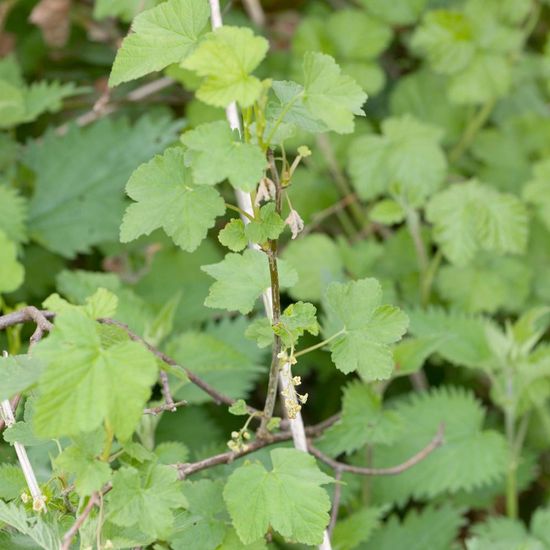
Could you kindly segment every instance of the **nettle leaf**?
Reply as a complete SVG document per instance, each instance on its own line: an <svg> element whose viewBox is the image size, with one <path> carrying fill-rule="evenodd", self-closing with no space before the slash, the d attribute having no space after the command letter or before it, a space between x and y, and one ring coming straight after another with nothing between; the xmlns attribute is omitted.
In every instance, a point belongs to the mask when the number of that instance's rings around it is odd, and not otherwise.
<svg viewBox="0 0 550 550"><path fill-rule="evenodd" d="M20 393L35 384L40 377L44 369L44 364L37 358L26 355L15 355L17 356L0 357L0 400L9 399L18 393Z"/></svg>
<svg viewBox="0 0 550 550"><path fill-rule="evenodd" d="M526 183L523 189L523 199L528 203L534 206L540 220L550 229L550 160L538 162L534 167L533 172L533 179Z"/></svg>
<svg viewBox="0 0 550 550"><path fill-rule="evenodd" d="M528 228L528 214L522 202L514 195L501 193L475 180L471 180L463 184L454 185L434 196L429 202L426 212L427 218L434 226L434 239L440 246L445 256L453 263L460 265L466 265L472 260L478 250L494 251L500 253L523 253L527 244Z"/></svg>
<svg viewBox="0 0 550 550"><path fill-rule="evenodd" d="M183 494L176 469L170 466L153 464L141 471L131 467L122 467L114 474L112 483L113 487L107 498L108 502L107 515L108 519L116 525L127 527L138 525L143 532L158 538L164 538L168 533L174 522L173 509L185 506L187 502Z"/></svg>
<svg viewBox="0 0 550 550"><path fill-rule="evenodd" d="M255 144L243 143L240 139L237 132L233 132L226 121L218 121L204 124L182 135L181 140L188 149L186 153L186 159L191 167L196 184L214 185L228 179L232 186L247 192L253 191L262 177L266 166L266 158L260 147Z"/></svg>
<svg viewBox="0 0 550 550"><path fill-rule="evenodd" d="M27 200L22 196L13 188L0 183L0 231L3 231L8 238L17 243L26 242L27 238L26 221L27 223Z"/></svg>
<svg viewBox="0 0 550 550"><path fill-rule="evenodd" d="M442 309L431 308L427 310L417 309L408 313L411 321L409 332L420 339L435 339L435 344L438 353L446 360L456 365L474 368L490 368L493 362L494 357L488 342L487 333L490 327L490 322L481 317L455 312L446 312Z"/></svg>
<svg viewBox="0 0 550 550"><path fill-rule="evenodd" d="M319 470L313 457L300 451L280 448L270 452L273 469L269 470L259 463L246 464L236 469L230 476L224 488L223 496L234 526L241 541L246 544L256 541L266 534L270 526L284 537L294 542L313 545L321 544L323 537L323 532L329 520L330 500L327 493L320 486L332 482L331 478Z"/></svg>
<svg viewBox="0 0 550 550"><path fill-rule="evenodd" d="M103 430L97 430L96 432L78 437L74 443L63 450L63 452L56 457L54 462L56 469L73 474L76 491L82 496L90 495L95 491L99 490L111 479L111 469L108 463L100 460L96 457L100 454L104 442L105 434Z"/></svg>
<svg viewBox="0 0 550 550"><path fill-rule="evenodd" d="M262 244L271 239L277 239L285 228L285 222L276 211L275 203L271 202L261 207L259 213L259 219L255 219L245 226L244 231L247 238L252 242Z"/></svg>
<svg viewBox="0 0 550 550"><path fill-rule="evenodd" d="M288 306L283 312L278 323L272 327L274 333L280 336L282 342L285 347L295 346L299 339L306 331L315 336L319 334L319 326L316 316L317 309L312 303L297 302Z"/></svg>
<svg viewBox="0 0 550 550"><path fill-rule="evenodd" d="M351 514L344 519L336 523L331 540L334 550L352 550L356 548L361 544L369 540L375 530L380 526L380 522L383 512L383 508L370 507L368 508L363 508L358 511Z"/></svg>
<svg viewBox="0 0 550 550"><path fill-rule="evenodd" d="M393 357L390 344L397 342L407 330L408 318L398 307L387 305L381 305L382 291L380 284L376 279L369 278L343 284L339 283L330 284L326 292L327 325L332 331L329 335L325 326L325 333L328 338L338 332L342 333L330 342L331 356L337 368L346 374L355 371L366 381L386 379L390 377L394 366Z"/></svg>
<svg viewBox="0 0 550 550"><path fill-rule="evenodd" d="M428 357L437 351L444 337L440 335L428 336L420 338L408 338L401 341L395 346L393 351L395 363L395 368L394 377L406 376L418 371L422 368Z"/></svg>
<svg viewBox="0 0 550 550"><path fill-rule="evenodd" d="M367 99L366 95L358 84L349 76L341 74L341 70L332 57L316 52L309 52L304 55L303 69L304 83L303 104L315 118L323 122L329 129L338 133L351 133L354 129L354 115L364 116L363 105Z"/></svg>
<svg viewBox="0 0 550 550"><path fill-rule="evenodd" d="M24 277L24 268L17 260L17 248L15 243L8 238L4 232L0 229L0 293L11 292L17 289L23 283Z"/></svg>
<svg viewBox="0 0 550 550"><path fill-rule="evenodd" d="M55 81L51 82L40 81L27 86L23 80L21 70L14 56L10 54L0 61L0 129L8 128L35 120L38 116L45 112L55 112L61 109L63 99L80 93L79 89L72 83L64 84Z"/></svg>
<svg viewBox="0 0 550 550"><path fill-rule="evenodd" d="M290 295L296 300L320 301L324 290L329 283L345 279L343 261L340 255L338 247L328 236L321 234L314 234L291 241L284 250L282 257L298 272L298 281L290 291Z"/></svg>
<svg viewBox="0 0 550 550"><path fill-rule="evenodd" d="M201 0L169 0L153 8L145 11L136 16L132 24L133 33L126 37L117 53L113 66L109 81L111 87L127 81L133 80L154 71L158 71L172 64L180 62L192 52L199 39L200 34L206 27L209 17L208 5Z"/></svg>
<svg viewBox="0 0 550 550"><path fill-rule="evenodd" d="M486 312L493 313L498 310L517 311L523 307L530 293L533 274L531 269L522 258L503 257L485 253L478 253L472 263L466 266L446 265L439 269L436 279L436 286L441 296L462 310L469 312Z"/></svg>
<svg viewBox="0 0 550 550"><path fill-rule="evenodd" d="M412 468L394 478L380 477L372 480L373 497L375 502L387 502L404 503L411 497L415 499L433 498L437 495L465 490L469 491L502 479L506 470L507 444L505 439L500 433L483 429L485 411L472 393L462 389L450 387L442 387L431 391L409 396L395 403L395 410L402 418L403 430L399 438L389 446L376 446L373 454L375 467L384 467L399 464L425 447L434 437L440 424L444 424L444 444Z"/></svg>
<svg viewBox="0 0 550 550"><path fill-rule="evenodd" d="M235 100L241 107L251 106L260 96L262 89L262 84L259 79L250 74L256 69L265 56L268 49L268 42L262 37L255 36L250 29L225 26L206 35L192 54L183 61L182 67L194 71L204 79L196 93L197 98L210 105L221 107L226 107Z"/></svg>
<svg viewBox="0 0 550 550"><path fill-rule="evenodd" d="M154 452L157 457L160 464L170 465L178 462L183 463L189 459L189 450L186 445L178 441L166 441L159 444L155 447Z"/></svg>
<svg viewBox="0 0 550 550"><path fill-rule="evenodd" d="M184 152L177 148L170 148L162 155L157 156L147 163L139 167L131 176L126 187L127 194L137 202L128 207L124 216L120 230L120 238L122 242L128 242L142 235L147 235L157 228L163 228L176 244L186 251L194 251L206 236L208 229L213 226L216 218L225 212L225 202L213 187L195 184L191 175L191 170L184 165Z"/></svg>
<svg viewBox="0 0 550 550"><path fill-rule="evenodd" d="M177 126L167 116L155 117L143 116L131 127L127 120L106 118L86 128L71 126L65 135L59 137L54 131L50 131L28 145L22 161L35 172L36 178L34 185L35 191L29 205L29 236L49 250L71 259L79 253L89 253L91 247L100 243L117 241L120 222L125 207L124 186L134 169L174 141Z"/></svg>
<svg viewBox="0 0 550 550"><path fill-rule="evenodd" d="M14 528L22 534L29 538L40 548L47 550L58 550L61 546L61 535L59 526L55 520L47 522L36 513L28 514L23 506L18 506L14 503L8 504L0 500L0 521ZM24 547L28 547L27 543Z"/></svg>
<svg viewBox="0 0 550 550"><path fill-rule="evenodd" d="M386 119L382 124L382 136L364 135L353 141L350 148L348 165L353 184L361 198L368 200L391 191L402 196L410 203L418 204L437 190L443 182L446 175L447 165L446 159L440 144L442 133L440 129L420 122L408 115Z"/></svg>
<svg viewBox="0 0 550 550"><path fill-rule="evenodd" d="M503 548L522 548L534 550L547 547L541 541L529 535L525 526L523 523L515 519L503 517L489 517L482 523L478 523L472 526L471 532L472 536L466 540L466 548L469 550L481 550L484 548L492 548L496 549Z"/></svg>
<svg viewBox="0 0 550 550"><path fill-rule="evenodd" d="M347 385L344 390L342 410L342 417L324 433L318 444L320 449L333 456L337 456L344 452L349 454L367 444L381 444L388 445L393 443L400 435L403 427L400 416L395 411L383 410L381 397L368 385L359 381L355 381Z"/></svg>
<svg viewBox="0 0 550 550"><path fill-rule="evenodd" d="M399 548L405 548L412 550L423 550L427 548L431 550L447 550L451 547L464 523L463 512L462 510L450 504L445 504L437 508L433 505L429 505L420 512L414 509L408 512L401 523L397 515L392 515L388 521L378 530L374 534L368 543L364 546L365 550L393 550Z"/></svg>
<svg viewBox="0 0 550 550"><path fill-rule="evenodd" d="M55 329L49 337L38 344L33 353L46 363L46 369L40 380L34 425L37 434L42 436L57 437L93 431L106 421L119 439L126 440L131 436L138 423L157 377L157 364L155 358L140 344L124 339L116 341L103 340L101 327L83 311L77 308L62 311L57 315Z"/></svg>
<svg viewBox="0 0 550 550"><path fill-rule="evenodd" d="M201 267L206 273L213 277L216 281L210 288L209 294L204 304L209 307L226 309L230 311L238 310L243 314L249 313L253 308L256 301L261 294L270 287L271 282L267 258L262 252L255 250L247 250L242 254L227 254L222 262ZM279 272L279 281L281 288L292 287L297 281L297 272L282 260L278 260Z"/></svg>
<svg viewBox="0 0 550 550"><path fill-rule="evenodd" d="M245 226L243 222L240 218L234 218L218 233L218 239L220 243L236 253L247 247L248 239L245 233Z"/></svg>

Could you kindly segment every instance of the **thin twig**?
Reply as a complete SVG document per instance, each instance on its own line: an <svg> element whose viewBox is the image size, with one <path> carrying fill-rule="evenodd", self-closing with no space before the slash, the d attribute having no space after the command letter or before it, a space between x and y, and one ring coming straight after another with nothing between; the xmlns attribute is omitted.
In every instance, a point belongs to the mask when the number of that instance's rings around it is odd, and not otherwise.
<svg viewBox="0 0 550 550"><path fill-rule="evenodd" d="M88 517L96 504L101 506L103 501L103 497L112 490L112 485L109 481L100 492L96 492L91 495L88 503L83 511L63 537L61 547L60 545L60 550L69 550L73 539Z"/></svg>
<svg viewBox="0 0 550 550"><path fill-rule="evenodd" d="M88 503L81 514L78 516L73 524L63 537L61 546L59 550L70 550L70 548L72 541L78 532L80 528L84 523L94 508L100 501L98 493L97 492L92 494L90 498Z"/></svg>
<svg viewBox="0 0 550 550"><path fill-rule="evenodd" d="M404 462L396 466L387 468L369 468L350 465L334 460L309 443L308 446L310 453L323 462L334 469L339 469L343 472L347 472L359 475L376 476L397 475L411 468L425 459L434 451L443 444L444 438L444 425L441 423L436 434L429 444L416 454Z"/></svg>
<svg viewBox="0 0 550 550"><path fill-rule="evenodd" d="M339 164L330 141L326 134L318 134L316 141L318 146L322 153L324 158L327 163L329 171L338 187L343 197L353 194L353 190ZM368 218L361 206L356 200L349 203L350 211L360 229L368 226Z"/></svg>
<svg viewBox="0 0 550 550"><path fill-rule="evenodd" d="M261 5L260 0L242 0L243 5L249 17L252 21L258 28L264 28L266 21L265 13Z"/></svg>
<svg viewBox="0 0 550 550"><path fill-rule="evenodd" d="M241 457L247 455L267 446L277 443L283 442L292 439L292 433L289 431L272 434L271 439L263 439L259 438L250 443L248 443L244 449L236 452L230 451L218 454L196 462L192 463L177 464L176 466L180 479L184 479L193 474L212 467L223 464L228 464Z"/></svg>
<svg viewBox="0 0 550 550"><path fill-rule="evenodd" d="M30 338L29 351L33 348L33 346L41 340L45 332L50 332L53 328L53 324L47 319L53 317L53 312L39 310L33 306L28 306L20 310L0 317L0 330L4 329L11 326L25 322L32 321L36 323L36 328ZM10 403L10 410L14 415L21 398L20 394L16 394ZM0 414L0 431L2 431L6 425L4 418Z"/></svg>
<svg viewBox="0 0 550 550"><path fill-rule="evenodd" d="M162 392L165 402L166 409L172 411L172 412L176 410L170 388L169 383L168 376L165 372L161 370L159 376L161 382L161 386Z"/></svg>
<svg viewBox="0 0 550 550"><path fill-rule="evenodd" d="M0 316L0 330L3 330L11 326L27 322L34 321L36 317L35 311L39 312L41 318L47 319L52 319L55 315L55 313L47 310L39 310L33 306L28 306L19 310Z"/></svg>
<svg viewBox="0 0 550 550"><path fill-rule="evenodd" d="M118 108L117 102L112 102L109 94L103 94L96 102L91 110L77 117L73 122L69 122L57 127L56 132L59 136L65 134L68 130L71 124L75 124L80 127L88 125L95 121L115 112ZM138 102L172 85L176 82L168 77L163 77L147 83L135 89L127 94L124 99L129 102Z"/></svg>
<svg viewBox="0 0 550 550"><path fill-rule="evenodd" d="M301 233L302 237L310 233L314 229L323 221L327 218L336 213L344 209L348 205L352 202L357 201L357 195L353 193L346 196L330 206L324 209L313 215L311 221L304 229Z"/></svg>
<svg viewBox="0 0 550 550"><path fill-rule="evenodd" d="M293 433L289 430L273 434L268 438L259 438L247 444L246 448L238 452L230 451L209 457L205 459L192 463L178 464L176 466L181 480L202 470L207 469L222 464L227 464L232 462L236 459L249 454L267 446L293 439ZM333 416L315 425L305 428L306 434L310 437L318 437L327 429L335 423L340 417L338 414Z"/></svg>
<svg viewBox="0 0 550 550"><path fill-rule="evenodd" d="M173 403L171 405L167 404L162 405L150 408L143 409L143 414L153 415L154 416L158 415L163 412L169 411L170 412L174 412L180 407L186 406L189 403L186 401L171 402Z"/></svg>
<svg viewBox="0 0 550 550"><path fill-rule="evenodd" d="M339 467L335 469L335 484L334 488L333 501L330 520L328 528L327 528L329 536L332 536L333 531L337 521L339 510L341 498L341 491L342 485L341 481L343 470Z"/></svg>

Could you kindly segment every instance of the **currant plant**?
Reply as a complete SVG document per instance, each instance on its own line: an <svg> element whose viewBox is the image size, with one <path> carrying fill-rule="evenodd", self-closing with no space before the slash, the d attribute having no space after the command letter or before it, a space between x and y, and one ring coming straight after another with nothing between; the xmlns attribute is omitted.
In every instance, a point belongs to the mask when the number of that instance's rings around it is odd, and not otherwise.
<svg viewBox="0 0 550 550"><path fill-rule="evenodd" d="M349 549L549 548L546 452L550 435L549 290L548 51L546 37L550 7L540 0L422 0L279 3L243 0L242 7L211 0L175 0L67 2L65 7L11 0L0 14L0 75L0 357L1 448L0 481L0 546L4 548L87 549L130 548L219 550L303 547Z"/></svg>

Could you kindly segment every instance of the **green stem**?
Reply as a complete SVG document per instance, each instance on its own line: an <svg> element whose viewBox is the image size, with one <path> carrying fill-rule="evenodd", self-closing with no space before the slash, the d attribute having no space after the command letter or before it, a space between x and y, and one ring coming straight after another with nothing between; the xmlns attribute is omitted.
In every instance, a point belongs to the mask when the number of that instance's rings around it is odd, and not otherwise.
<svg viewBox="0 0 550 550"><path fill-rule="evenodd" d="M508 462L506 478L506 512L508 517L512 519L516 519L518 515L517 476L516 430L516 419L514 394L513 373L510 366L505 366L506 372L505 384L506 404L504 411L505 415L505 429L508 446Z"/></svg>
<svg viewBox="0 0 550 550"><path fill-rule="evenodd" d="M417 211L407 206L406 211L406 223L409 233L411 236L415 248L418 264L422 278L428 269L428 256L425 245L422 239L420 219Z"/></svg>
<svg viewBox="0 0 550 550"><path fill-rule="evenodd" d="M234 211L238 213L242 216L244 216L250 220L250 221L254 221L254 217L237 206L229 203L225 203L226 208Z"/></svg>
<svg viewBox="0 0 550 550"><path fill-rule="evenodd" d="M279 355L282 347L280 336L275 335L272 350L272 359L269 373L267 393L261 422L258 433L260 437L266 437L268 434L267 426L273 415L277 394L280 363ZM277 324L280 320L281 311L279 281L277 262L277 241L270 241L270 248L267 253L269 265L273 311L272 323Z"/></svg>
<svg viewBox="0 0 550 550"><path fill-rule="evenodd" d="M539 1L535 0L528 18L525 25L524 30L524 40L526 41L534 30L536 26L539 19L542 7Z"/></svg>
<svg viewBox="0 0 550 550"><path fill-rule="evenodd" d="M423 306L427 306L429 303L434 280L438 269L441 263L442 257L442 252L438 249L432 258L424 275L422 282L421 297L421 301Z"/></svg>
<svg viewBox="0 0 550 550"><path fill-rule="evenodd" d="M341 329L341 330L321 342L304 349L294 354L294 357L298 357L320 348L324 347L325 345L333 340L339 336L345 333L345 329Z"/></svg>
<svg viewBox="0 0 550 550"><path fill-rule="evenodd" d="M104 445L102 453L100 459L105 462L108 462L111 452L114 436L114 432L111 427L108 421L105 421L104 427L106 432Z"/></svg>
<svg viewBox="0 0 550 550"><path fill-rule="evenodd" d="M456 163L470 146L479 131L485 123L490 115L495 105L496 99L492 99L487 101L471 119L459 141L449 154L449 159L452 164Z"/></svg>
<svg viewBox="0 0 550 550"><path fill-rule="evenodd" d="M317 136L317 143L328 165L329 170L335 181L343 197L353 195L354 193L337 160L332 146L326 134L321 134ZM355 201L351 201L348 206L352 215L357 223L358 227L363 228L368 225L368 217L366 213L361 207L359 203Z"/></svg>

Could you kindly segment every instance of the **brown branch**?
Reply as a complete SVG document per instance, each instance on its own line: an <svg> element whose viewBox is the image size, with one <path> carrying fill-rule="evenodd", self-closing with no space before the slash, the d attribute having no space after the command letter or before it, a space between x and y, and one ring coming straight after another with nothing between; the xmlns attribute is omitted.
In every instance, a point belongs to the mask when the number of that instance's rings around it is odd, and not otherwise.
<svg viewBox="0 0 550 550"><path fill-rule="evenodd" d="M254 24L259 28L263 28L266 23L266 17L261 4L260 0L242 0L243 5L247 14Z"/></svg>
<svg viewBox="0 0 550 550"><path fill-rule="evenodd" d="M305 428L306 435L310 437L317 437L323 433L327 429L341 419L341 414L337 413L326 419L322 421L317 424Z"/></svg>
<svg viewBox="0 0 550 550"><path fill-rule="evenodd" d="M78 516L73 524L65 534L63 537L61 547L60 545L60 550L70 550L70 548L72 541L78 532L80 528L84 523L97 503L98 505L100 501L98 493L97 492L92 494L87 505L86 506L80 516Z"/></svg>
<svg viewBox="0 0 550 550"><path fill-rule="evenodd" d="M184 479L189 476L202 470L207 469L222 464L228 464L232 462L236 459L254 452L262 448L273 444L291 440L293 436L291 431L287 430L279 433L273 434L268 438L264 439L259 438L247 444L246 448L241 451L237 452L230 451L209 457L205 459L192 463L176 464L180 479ZM305 428L306 434L311 437L316 437L320 435L339 419L339 415L335 415L315 425Z"/></svg>
<svg viewBox="0 0 550 550"><path fill-rule="evenodd" d="M308 448L309 452L318 459L334 469L360 475L373 476L396 475L401 473L411 468L429 456L434 451L443 444L444 429L444 425L440 424L437 433L427 446L404 462L396 466L387 468L371 468L354 466L334 460L309 443Z"/></svg>
<svg viewBox="0 0 550 550"><path fill-rule="evenodd" d="M48 317L53 318L53 312L47 311L41 311L33 306L28 306L20 310L0 317L0 330L22 323L31 321L36 324L36 328L30 338L29 352L33 346L41 340L45 332L49 332L53 329L53 325L48 319ZM11 401L11 407L15 415L16 410L21 398L21 394L16 394ZM5 423L4 419L0 417L0 432L5 428Z"/></svg>
<svg viewBox="0 0 550 550"><path fill-rule="evenodd" d="M166 404L150 408L143 409L143 414L146 414L155 416L165 411L174 412L180 407L186 406L188 404L187 401L178 401L171 404L166 403Z"/></svg>
<svg viewBox="0 0 550 550"><path fill-rule="evenodd" d="M341 496L342 482L341 484L342 473L343 473L341 468L337 468L335 471L335 484L334 489L333 502L331 512L330 521L327 529L329 536L331 536L337 521L340 506Z"/></svg>
<svg viewBox="0 0 550 550"><path fill-rule="evenodd" d="M167 410L174 412L176 409L173 398L171 392L167 373L161 370L159 376L161 383L162 393L165 400L165 405Z"/></svg>
<svg viewBox="0 0 550 550"><path fill-rule="evenodd" d="M78 516L73 524L63 537L61 547L60 545L60 550L70 550L70 548L72 541L92 511L95 506L101 503L101 499L112 489L112 484L108 482L101 491L101 497L98 491L94 493L90 496L89 501L80 516Z"/></svg>
<svg viewBox="0 0 550 550"><path fill-rule="evenodd" d="M96 102L91 110L77 117L74 122L79 127L85 126L114 112L118 109L118 105L111 101L109 94L105 93ZM135 89L127 94L124 99L129 102L138 102L172 85L176 82L168 77L163 77L147 83ZM67 132L71 123L70 122L59 126L56 130L57 135L62 135Z"/></svg>
<svg viewBox="0 0 550 550"><path fill-rule="evenodd" d="M302 232L302 237L308 234L327 218L340 211L353 202L358 200L356 193L352 193L345 196L337 202L312 216L311 221L304 229Z"/></svg>
<svg viewBox="0 0 550 550"><path fill-rule="evenodd" d="M54 317L56 313L45 310L39 310L33 306L29 306L17 311L16 311L0 316L0 330L3 330L11 326L27 322L34 321L37 317L36 312L40 313L40 318L44 318L46 322Z"/></svg>
<svg viewBox="0 0 550 550"><path fill-rule="evenodd" d="M277 443L287 441L292 439L292 433L289 431L272 434L271 439L257 439L252 442L247 444L243 450L237 452L231 451L221 453L193 463L181 463L175 465L178 471L179 478L182 480L195 473L222 464L228 464L239 458L254 452L264 447Z"/></svg>

